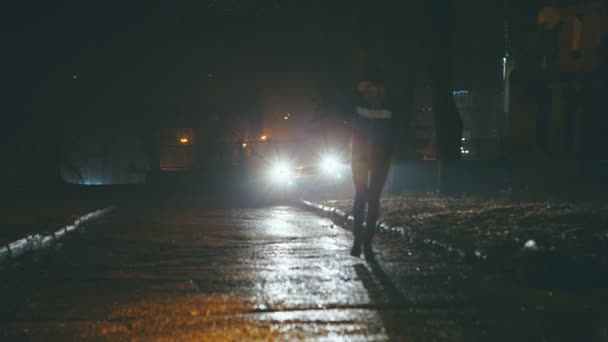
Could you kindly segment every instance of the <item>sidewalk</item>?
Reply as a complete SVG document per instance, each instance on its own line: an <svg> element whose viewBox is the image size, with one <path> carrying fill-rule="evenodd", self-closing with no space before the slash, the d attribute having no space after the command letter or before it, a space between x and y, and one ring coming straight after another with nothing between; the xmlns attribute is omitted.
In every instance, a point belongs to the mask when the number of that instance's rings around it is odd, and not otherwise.
<svg viewBox="0 0 608 342"><path fill-rule="evenodd" d="M445 246L454 246L463 250L476 261L487 263L515 272L538 272L541 278L547 278L547 273L561 273L559 283L570 277L592 277L595 282L599 276L604 282L608 263L608 204L558 201L517 200L470 196L464 197L445 197L432 194L407 194L382 198L383 222L392 227L400 227ZM324 201L319 203L351 214L352 200L342 201Z"/></svg>

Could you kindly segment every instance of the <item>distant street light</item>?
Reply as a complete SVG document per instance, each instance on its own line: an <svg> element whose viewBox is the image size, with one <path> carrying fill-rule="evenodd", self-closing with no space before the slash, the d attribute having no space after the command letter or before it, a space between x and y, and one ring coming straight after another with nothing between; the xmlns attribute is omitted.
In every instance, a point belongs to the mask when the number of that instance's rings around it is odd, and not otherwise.
<svg viewBox="0 0 608 342"><path fill-rule="evenodd" d="M263 135L259 138L263 141L269 140L267 139L269 138L265 135Z"/></svg>
<svg viewBox="0 0 608 342"><path fill-rule="evenodd" d="M247 143L245 142L243 142L242 145L243 148L246 148L247 147Z"/></svg>
<svg viewBox="0 0 608 342"><path fill-rule="evenodd" d="M189 140L187 137L183 137L179 139L180 143L185 144L186 144L190 141Z"/></svg>
<svg viewBox="0 0 608 342"><path fill-rule="evenodd" d="M538 15L537 20L538 25L545 29L552 30L559 24L560 20L560 15L558 11L553 7L545 7L540 10Z"/></svg>

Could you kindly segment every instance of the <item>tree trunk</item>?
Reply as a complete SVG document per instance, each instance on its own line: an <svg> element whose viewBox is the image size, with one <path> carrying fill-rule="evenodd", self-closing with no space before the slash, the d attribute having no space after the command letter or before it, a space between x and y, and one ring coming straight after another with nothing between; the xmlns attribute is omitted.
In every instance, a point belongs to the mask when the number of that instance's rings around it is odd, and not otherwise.
<svg viewBox="0 0 608 342"><path fill-rule="evenodd" d="M429 66L430 70L432 100L435 117L435 123L437 154L437 159L439 163L439 193L452 193L456 191L455 186L460 183L456 176L456 167L461 158L462 121L453 99L452 66L452 39L451 35L453 24L451 7L452 1L442 1L434 0L431 6L432 21L430 32L431 53Z"/></svg>

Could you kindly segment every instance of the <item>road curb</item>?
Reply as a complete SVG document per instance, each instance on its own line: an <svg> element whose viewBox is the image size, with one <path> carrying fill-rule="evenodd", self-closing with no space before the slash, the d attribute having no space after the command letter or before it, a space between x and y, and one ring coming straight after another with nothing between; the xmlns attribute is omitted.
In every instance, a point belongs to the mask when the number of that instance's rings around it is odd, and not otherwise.
<svg viewBox="0 0 608 342"><path fill-rule="evenodd" d="M486 261L486 254L479 250L467 250L454 245L434 240L424 235L414 231L408 227L391 226L381 221L378 226L378 232L406 240L410 243L424 247L428 247L462 258L474 258L477 260ZM304 200L300 200L300 204L307 209L336 221L339 226L348 230L353 230L348 226L352 226L353 216L346 213L339 209Z"/></svg>
<svg viewBox="0 0 608 342"><path fill-rule="evenodd" d="M47 235L37 234L29 235L24 238L16 240L4 245L0 245L0 263L8 260L17 258L27 253L43 249L51 246L57 243L67 235L81 228L88 221L99 218L111 212L115 208L111 207L105 208L90 212L75 219L73 223L65 226L52 233Z"/></svg>

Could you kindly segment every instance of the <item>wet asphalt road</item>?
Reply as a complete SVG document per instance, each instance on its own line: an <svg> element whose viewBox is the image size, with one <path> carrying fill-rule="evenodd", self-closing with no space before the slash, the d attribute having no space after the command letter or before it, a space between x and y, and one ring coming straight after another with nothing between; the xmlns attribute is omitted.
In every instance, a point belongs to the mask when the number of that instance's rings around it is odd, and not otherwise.
<svg viewBox="0 0 608 342"><path fill-rule="evenodd" d="M606 297L601 293L570 294L526 287L459 260L452 260L432 251L414 249L403 241L380 235L376 241L377 258L372 263L349 256L351 233L314 214L295 207L277 206L244 209L212 208L189 201L122 206L115 213L93 223L52 251L29 257L0 270L0 340L159 340L396 340L419 341L608 341L606 313L599 302Z"/></svg>

